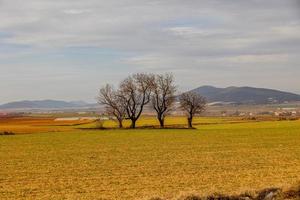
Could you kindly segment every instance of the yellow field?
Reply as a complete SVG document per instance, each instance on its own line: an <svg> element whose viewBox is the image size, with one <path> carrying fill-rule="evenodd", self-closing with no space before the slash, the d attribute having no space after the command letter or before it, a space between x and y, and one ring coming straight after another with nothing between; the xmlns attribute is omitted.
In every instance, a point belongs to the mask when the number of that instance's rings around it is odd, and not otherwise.
<svg viewBox="0 0 300 200"><path fill-rule="evenodd" d="M251 121L234 118L196 118L195 123L197 129L190 130L184 129L158 129L148 128L133 130L126 129L122 130L113 129L101 130L94 129L98 124L82 122L54 122L53 118L24 118L20 119L9 119L0 122L0 131L12 131L18 135L0 136L0 199L126 199L147 199L157 196L167 199L174 199L184 194L197 194L204 195L216 192L231 194L262 189L268 187L280 187L285 188L295 185L300 179L300 121ZM158 123L154 118L143 118L138 125L151 126ZM170 126L176 124L185 124L185 118L169 118L166 123ZM105 127L115 126L114 122L104 122ZM33 132L37 134L20 134Z"/></svg>

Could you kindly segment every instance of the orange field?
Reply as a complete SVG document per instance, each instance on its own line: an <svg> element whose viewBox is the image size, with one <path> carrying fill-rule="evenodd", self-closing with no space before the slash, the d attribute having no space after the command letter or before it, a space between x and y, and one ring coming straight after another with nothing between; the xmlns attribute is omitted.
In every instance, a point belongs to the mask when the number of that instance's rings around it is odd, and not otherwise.
<svg viewBox="0 0 300 200"><path fill-rule="evenodd" d="M4 117L0 118L0 133L3 132L11 132L15 134L27 134L31 133L52 132L57 132L73 130L74 126L80 125L91 122L91 120L87 120L83 121L82 120L68 121L55 121L56 118L52 117L9 117L3 118Z"/></svg>

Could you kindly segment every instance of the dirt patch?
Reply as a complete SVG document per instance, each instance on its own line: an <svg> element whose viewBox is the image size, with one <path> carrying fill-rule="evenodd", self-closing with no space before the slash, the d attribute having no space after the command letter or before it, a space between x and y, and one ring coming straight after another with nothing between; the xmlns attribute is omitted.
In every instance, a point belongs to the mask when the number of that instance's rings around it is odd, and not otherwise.
<svg viewBox="0 0 300 200"><path fill-rule="evenodd" d="M211 195L207 196L190 195L186 196L182 196L176 199L177 200L299 200L300 198L300 183L298 186L284 191L283 189L279 188L268 188L260 191L243 193L239 195L227 195L215 193ZM160 197L156 197L154 198L149 199L152 200L166 200L168 199L158 198Z"/></svg>

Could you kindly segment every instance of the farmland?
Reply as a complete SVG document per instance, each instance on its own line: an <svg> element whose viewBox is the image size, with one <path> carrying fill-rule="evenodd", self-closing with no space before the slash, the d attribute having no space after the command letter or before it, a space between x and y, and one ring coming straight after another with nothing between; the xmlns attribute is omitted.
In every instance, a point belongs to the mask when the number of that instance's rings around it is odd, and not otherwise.
<svg viewBox="0 0 300 200"><path fill-rule="evenodd" d="M180 117L168 118L166 122L170 129L157 129L152 125L158 125L155 119L151 117L145 117L138 122L139 129L134 130L126 129L106 129L102 130L96 129L98 125L91 121L58 122L49 117L25 117L0 120L0 132L7 131L12 132L16 135L0 135L0 199L148 199L157 196L167 199L172 199L185 194L194 194L205 195L217 192L232 194L263 189L267 187L276 187L287 188L296 184L300 179L300 121L258 121L244 120L237 118L195 118L195 129L171 129L174 124L185 125L185 119ZM107 128L116 126L114 122L108 121L102 125ZM129 122L125 122L125 126L129 126Z"/></svg>

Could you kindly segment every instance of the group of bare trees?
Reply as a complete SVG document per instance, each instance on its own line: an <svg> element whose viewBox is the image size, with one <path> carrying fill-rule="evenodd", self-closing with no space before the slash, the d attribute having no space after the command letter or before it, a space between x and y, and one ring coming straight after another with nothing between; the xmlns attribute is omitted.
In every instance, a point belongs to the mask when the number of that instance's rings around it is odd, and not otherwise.
<svg viewBox="0 0 300 200"><path fill-rule="evenodd" d="M115 118L118 122L119 128L123 128L123 120L127 119L131 120L131 128L135 128L137 120L139 119L146 105L150 104L154 111L162 129L165 125L165 117L174 109L174 105L176 101L176 88L174 78L172 74L156 75L152 74L138 73L128 77L122 81L117 89L108 84L100 89L100 92L98 97L98 101L101 105L105 105L106 114ZM193 92L187 92L179 95L180 107L186 114L188 121L188 127L192 129L192 121L194 116L203 112L206 102L204 98L198 94Z"/></svg>

